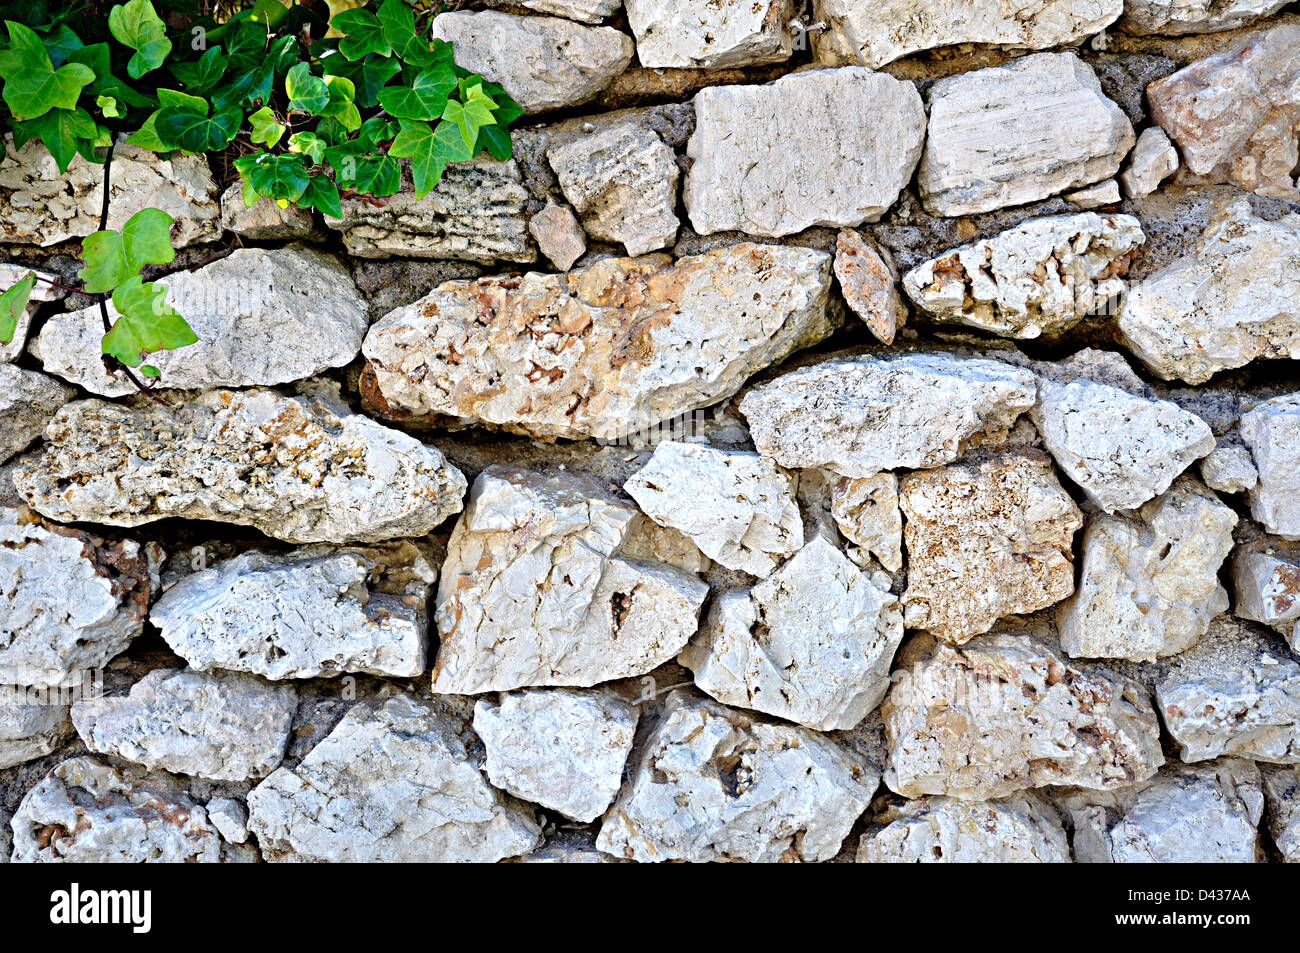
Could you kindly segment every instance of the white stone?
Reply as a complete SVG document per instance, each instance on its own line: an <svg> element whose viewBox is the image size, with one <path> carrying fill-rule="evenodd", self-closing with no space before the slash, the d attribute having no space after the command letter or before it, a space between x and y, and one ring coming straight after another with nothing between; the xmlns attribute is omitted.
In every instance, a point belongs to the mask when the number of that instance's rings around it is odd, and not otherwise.
<svg viewBox="0 0 1300 953"><path fill-rule="evenodd" d="M1110 385L1088 380L1074 380L1064 384L1046 379L1039 379L1039 401L1029 414L1062 472L1083 490L1088 499L1108 513L1135 508L1164 492L1183 471L1214 448L1216 442L1208 423L1168 401L1146 399Z"/></svg>
<svg viewBox="0 0 1300 953"><path fill-rule="evenodd" d="M878 340L887 345L892 343L898 331L906 322L908 309L897 289L898 278L889 253L883 252L854 229L844 229L837 237L834 270L846 302L851 310L861 318Z"/></svg>
<svg viewBox="0 0 1300 953"><path fill-rule="evenodd" d="M1032 373L995 361L919 353L881 358L865 355L856 358L826 361L785 374L748 392L739 403L758 451L789 468L822 467L848 477L868 477L887 469L936 467L956 459L970 446L1005 436L1020 414L1034 405L1036 391Z"/></svg>
<svg viewBox="0 0 1300 953"><path fill-rule="evenodd" d="M591 99L630 64L634 50L633 40L614 28L582 26L569 20L545 16L522 16L493 11L440 13L432 22L432 36L454 44L457 65L500 84L529 114L574 105Z"/></svg>
<svg viewBox="0 0 1300 953"><path fill-rule="evenodd" d="M774 862L784 860L824 861L834 856L877 788L878 778L825 737L805 729L754 717L678 690L668 696L660 723L633 758L632 776L606 817L596 844L601 851L640 862L683 861L700 862L723 861Z"/></svg>
<svg viewBox="0 0 1300 953"><path fill-rule="evenodd" d="M1120 188L1117 180L1112 178L1076 191L1065 193L1064 198L1083 209L1091 209L1117 203L1121 200Z"/></svg>
<svg viewBox="0 0 1300 953"><path fill-rule="evenodd" d="M658 444L649 462L623 485L625 490L654 522L683 532L707 556L730 569L739 569L760 577L767 577L782 559L795 553L803 545L803 525L796 497L796 479L766 457L750 452L727 452L698 444L664 441Z"/></svg>
<svg viewBox="0 0 1300 953"><path fill-rule="evenodd" d="M1272 628L1287 638L1293 651L1300 653L1300 548L1277 544L1267 538L1238 549L1234 555L1232 569L1235 594L1234 610L1237 617L1259 622Z"/></svg>
<svg viewBox="0 0 1300 953"><path fill-rule="evenodd" d="M360 703L294 769L280 768L248 794L249 824L268 860L346 863L408 863L491 862L525 853L542 840L532 815L491 788L466 750L460 724L425 700L401 694L373 709Z"/></svg>
<svg viewBox="0 0 1300 953"><path fill-rule="evenodd" d="M656 0L623 0L628 22L635 36L639 63L646 68L725 68L779 62L789 58L793 50L793 37L785 25L794 15L794 0L677 0L669 4Z"/></svg>
<svg viewBox="0 0 1300 953"><path fill-rule="evenodd" d="M564 275L529 274L447 282L414 304L393 311L371 327L362 350L370 362L361 380L367 404L391 419L429 418L432 423L486 424L535 436L616 440L733 395L752 373L828 336L839 322L830 302L831 256L811 249L744 243L673 261L664 255L604 260Z"/></svg>
<svg viewBox="0 0 1300 953"><path fill-rule="evenodd" d="M51 754L72 734L72 725L69 719L69 707L57 692L42 695L14 686L0 686L0 770Z"/></svg>
<svg viewBox="0 0 1300 953"><path fill-rule="evenodd" d="M466 480L436 449L333 403L310 397L291 398L266 390L236 391L214 390L168 408L140 400L132 407L95 400L75 401L62 407L48 427L44 447L22 460L14 477L15 486L33 508L53 519L133 526L168 517L217 520L254 527L289 542L374 541L425 534L460 509Z"/></svg>
<svg viewBox="0 0 1300 953"><path fill-rule="evenodd" d="M436 618L441 641L432 684L436 693L473 694L532 686L567 685L584 687L645 673L672 658L694 632L708 586L694 575L661 563L640 562L621 557L619 548L643 517L633 506L593 481L561 473L550 474L493 466L476 478L465 510L450 538L440 580Z"/></svg>
<svg viewBox="0 0 1300 953"><path fill-rule="evenodd" d="M619 790L626 761L632 748L639 710L610 689L579 690L560 688L502 694L499 703L484 699L475 703L473 725L486 749L486 771L492 784L516 796L585 823L593 821L605 811Z"/></svg>
<svg viewBox="0 0 1300 953"><path fill-rule="evenodd" d="M1096 515L1088 523L1082 542L1082 566L1077 595L1060 608L1057 616L1062 650L1070 656L1120 658L1141 661L1177 654L1196 644L1214 617L1228 609L1229 598L1217 575L1232 546L1232 532L1238 517L1211 492L1188 478L1137 511L1134 516Z"/></svg>
<svg viewBox="0 0 1300 953"><path fill-rule="evenodd" d="M231 798L221 797L209 801L206 808L210 821L228 843L237 844L246 843L248 836L247 823L248 819L247 810L242 803Z"/></svg>
<svg viewBox="0 0 1300 953"><path fill-rule="evenodd" d="M694 673L695 685L722 703L781 717L812 729L828 731L853 728L878 706L889 686L891 663L903 635L903 620L897 597L876 585L833 545L818 535L776 572L750 590L732 590L716 596L706 622L677 659Z"/></svg>
<svg viewBox="0 0 1300 953"><path fill-rule="evenodd" d="M290 240L307 238L312 234L314 226L313 216L310 209L301 208L292 203L283 208L274 199L259 197L251 207L244 204L242 182L236 182L222 193L220 201L222 227L243 237L255 240Z"/></svg>
<svg viewBox="0 0 1300 953"><path fill-rule="evenodd" d="M926 112L913 84L859 67L794 73L765 86L716 86L703 88L695 97L696 128L686 148L692 163L682 196L694 230L702 235L731 230L766 236L788 235L815 226L854 226L879 219L896 201L922 154Z"/></svg>
<svg viewBox="0 0 1300 953"><path fill-rule="evenodd" d="M1125 284L1122 278L1134 250L1146 240L1139 221L1131 216L1084 213L1032 219L993 237L950 251L915 267L903 277L903 288L914 303L937 321L964 324L1013 338L1034 338L1043 334L1058 335L1123 292Z"/></svg>
<svg viewBox="0 0 1300 953"><path fill-rule="evenodd" d="M27 307L19 317L11 340L7 343L0 343L0 365L15 361L25 350L32 319L42 305L63 298L65 291L38 280L33 286ZM0 262L0 293L7 291L30 273L35 273L39 278L54 279L53 275L38 269L32 269L20 264L11 264Z"/></svg>
<svg viewBox="0 0 1300 953"><path fill-rule="evenodd" d="M1137 198L1153 193L1164 180L1178 169L1179 163L1178 153L1165 131L1157 125L1144 130L1139 136L1129 159L1128 166L1120 178L1127 196Z"/></svg>
<svg viewBox="0 0 1300 953"><path fill-rule="evenodd" d="M560 271L567 271L586 251L586 237L573 211L552 201L548 201L545 207L529 220L529 232L537 242L539 249L554 265Z"/></svg>
<svg viewBox="0 0 1300 953"><path fill-rule="evenodd" d="M346 268L333 256L299 246L280 249L245 248L193 272L179 272L160 280L167 288L167 303L187 319L199 340L194 345L150 355L148 361L160 369L163 386L182 389L276 385L307 378L328 369L346 365L357 357L369 323L367 307ZM98 306L51 317L30 347L47 370L104 397L120 397L137 390L124 376L107 374L102 361L103 324ZM116 321L119 313L109 304L110 319Z"/></svg>
<svg viewBox="0 0 1300 953"><path fill-rule="evenodd" d="M1274 842L1287 863L1300 863L1300 769L1278 767L1265 765L1261 767L1264 794L1267 805L1266 819Z"/></svg>
<svg viewBox="0 0 1300 953"><path fill-rule="evenodd" d="M617 12L622 5L622 0L522 0L522 6L536 12L552 14L586 23L595 24Z"/></svg>
<svg viewBox="0 0 1300 953"><path fill-rule="evenodd" d="M1135 140L1132 126L1120 107L1104 95L1093 69L1073 53L1036 53L1005 65L976 70L936 81L930 91L929 131L918 179L922 203L931 214L954 217L1027 203L1114 176Z"/></svg>
<svg viewBox="0 0 1300 953"><path fill-rule="evenodd" d="M884 472L868 478L841 478L832 486L831 513L838 528L849 541L869 551L889 572L897 572L903 567L902 544L903 523L898 494L898 478L894 473Z"/></svg>
<svg viewBox="0 0 1300 953"><path fill-rule="evenodd" d="M0 365L0 464L39 438L56 411L74 396L74 392L55 379L44 374L6 363Z"/></svg>
<svg viewBox="0 0 1300 953"><path fill-rule="evenodd" d="M155 669L136 682L128 695L79 699L72 707L72 720L83 743L92 752L113 755L153 769L217 780L239 781L260 779L278 766L283 757L297 705L297 691L292 685L273 685L253 677L235 673L204 673L175 669Z"/></svg>
<svg viewBox="0 0 1300 953"><path fill-rule="evenodd" d="M1200 470L1202 478L1209 487L1222 492L1233 493L1249 491L1257 485L1259 477L1249 450L1241 446L1230 445L1218 447L1200 461Z"/></svg>
<svg viewBox="0 0 1300 953"><path fill-rule="evenodd" d="M1291 540L1300 539L1300 392L1261 403L1242 417L1240 434L1250 450L1259 475L1258 483L1249 493L1252 516L1264 525L1269 532Z"/></svg>
<svg viewBox="0 0 1300 953"><path fill-rule="evenodd" d="M1230 30L1244 25L1257 18L1270 15L1286 5L1287 0L1126 0L1124 14L1117 26L1125 32L1136 34L1182 35Z"/></svg>
<svg viewBox="0 0 1300 953"><path fill-rule="evenodd" d="M883 826L862 835L857 854L858 863L1071 863L1069 841L1059 818L1051 806L1033 794L1020 794L1004 799L985 802L970 802L945 797L927 798L892 807L882 820Z"/></svg>

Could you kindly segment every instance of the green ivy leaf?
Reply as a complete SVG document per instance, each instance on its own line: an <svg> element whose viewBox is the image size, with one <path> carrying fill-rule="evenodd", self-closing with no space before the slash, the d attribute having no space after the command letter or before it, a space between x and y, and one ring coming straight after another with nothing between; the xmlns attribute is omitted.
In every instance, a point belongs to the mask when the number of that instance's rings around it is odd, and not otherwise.
<svg viewBox="0 0 1300 953"><path fill-rule="evenodd" d="M44 44L50 56L52 65L56 68L69 61L72 53L84 46L78 35L65 24L61 23L48 33L44 40Z"/></svg>
<svg viewBox="0 0 1300 953"><path fill-rule="evenodd" d="M457 81L454 71L447 66L439 65L421 71L410 86L395 86L382 89L378 94L379 104L391 115L400 119L423 120L427 121L440 118L447 107L449 94L456 89Z"/></svg>
<svg viewBox="0 0 1300 953"><path fill-rule="evenodd" d="M302 61L290 69L285 80L286 93L290 100L289 111L304 112L314 116L318 114L330 103L330 91L325 81L311 73L311 65Z"/></svg>
<svg viewBox="0 0 1300 953"><path fill-rule="evenodd" d="M148 364L142 364L139 369L141 374L145 377L155 379L159 378L161 374L160 369L154 365Z"/></svg>
<svg viewBox="0 0 1300 953"><path fill-rule="evenodd" d="M170 228L174 220L172 216L157 208L145 208L128 219L120 232L113 230L96 231L83 241L83 258L86 264L78 273L86 291L92 293L109 292L123 284L138 273L145 264L165 264L174 261L175 255L170 238Z"/></svg>
<svg viewBox="0 0 1300 953"><path fill-rule="evenodd" d="M70 62L81 63L92 69L95 74L94 80L83 90L83 94L88 93L111 97L131 107L152 108L157 106L156 98L142 94L111 73L111 55L108 43L96 43L74 50L69 57Z"/></svg>
<svg viewBox="0 0 1300 953"><path fill-rule="evenodd" d="M410 158L417 199L421 198L434 188L440 179L447 164L467 160L473 157L471 146L467 145L456 126L450 123L439 123L435 130L429 123L402 121L401 130L388 150L391 156Z"/></svg>
<svg viewBox="0 0 1300 953"><path fill-rule="evenodd" d="M134 79L161 66L173 47L166 35L165 25L157 14L150 0L129 0L125 4L112 7L108 19L109 29L114 38L126 46L136 51L127 64L127 75Z"/></svg>
<svg viewBox="0 0 1300 953"><path fill-rule="evenodd" d="M96 106L106 118L120 118L123 114L121 104L114 98L110 96L100 95L96 97Z"/></svg>
<svg viewBox="0 0 1300 953"><path fill-rule="evenodd" d="M5 80L3 97L16 120L37 119L53 109L74 110L83 88L95 78L94 71L81 63L67 63L55 71L44 44L34 32L20 23L9 21L7 25L9 34L9 48L0 51L0 77Z"/></svg>
<svg viewBox="0 0 1300 953"><path fill-rule="evenodd" d="M268 106L263 106L247 118L253 128L249 139L254 143L264 144L270 147L277 143L286 130L285 126L277 120L273 111Z"/></svg>
<svg viewBox="0 0 1300 953"><path fill-rule="evenodd" d="M198 338L185 319L165 302L166 286L156 283L145 283L137 274L115 290L112 297L113 304L119 315L112 328L102 339L102 352L131 367L140 366L144 355L166 349L176 349L196 343Z"/></svg>
<svg viewBox="0 0 1300 953"><path fill-rule="evenodd" d="M12 341L18 323L26 309L37 278L33 272L29 272L20 281L0 295L0 344L8 344Z"/></svg>
<svg viewBox="0 0 1300 953"><path fill-rule="evenodd" d="M500 84L489 82L483 82L482 86L485 93L492 97L498 108L494 115L498 124L504 126L509 125L522 116L526 110L509 96Z"/></svg>
<svg viewBox="0 0 1300 953"><path fill-rule="evenodd" d="M463 82L461 87L465 100L464 104L453 101L448 102L441 118L445 121L452 123L459 129L467 148L472 150L477 142L480 128L497 123L492 113L498 107L483 91L481 85L472 85L467 88Z"/></svg>
<svg viewBox="0 0 1300 953"><path fill-rule="evenodd" d="M323 175L319 175L311 177L305 191L298 201L298 206L316 208L325 215L336 219L342 217L341 201L339 191L335 182Z"/></svg>
<svg viewBox="0 0 1300 953"><path fill-rule="evenodd" d="M220 110L211 116L207 115L206 107L202 113L192 106L169 106L159 110L155 120L156 135L168 149L180 148L188 152L196 153L221 150L237 135L243 117L240 110L232 107Z"/></svg>
<svg viewBox="0 0 1300 953"><path fill-rule="evenodd" d="M288 141L291 151L301 153L310 157L315 164L323 161L327 143L315 133L308 131L303 131L290 136Z"/></svg>
<svg viewBox="0 0 1300 953"><path fill-rule="evenodd" d="M274 155L269 153L258 153L235 160L235 167L246 180L250 182L259 195L274 199L278 202L296 201L301 198L308 185L308 176L303 155L295 153Z"/></svg>
<svg viewBox="0 0 1300 953"><path fill-rule="evenodd" d="M401 65L398 60L375 53L367 54L362 60L354 62L348 61L344 57L336 55L329 58L326 63L326 72L347 77L354 83L356 92L355 101L360 108L369 108L375 106L378 102L379 93L392 78L401 71Z"/></svg>
<svg viewBox="0 0 1300 953"><path fill-rule="evenodd" d="M397 160L389 156L363 155L341 155L331 159L327 152L327 158L337 171L337 181L341 186L360 192L382 197L394 194L401 188L401 166Z"/></svg>
<svg viewBox="0 0 1300 953"><path fill-rule="evenodd" d="M331 26L346 35L339 41L339 51L350 60L357 60L370 53L377 53L386 57L392 53L392 45L385 36L384 26L374 14L366 10L348 10L340 13L332 19Z"/></svg>
<svg viewBox="0 0 1300 953"><path fill-rule="evenodd" d="M35 119L16 123L14 127L15 144L20 146L32 138L39 138L55 160L60 172L66 172L72 160L78 152L81 140L96 140L99 135L99 128L90 115L83 108L69 109L56 108Z"/></svg>
<svg viewBox="0 0 1300 953"><path fill-rule="evenodd" d="M353 132L360 128L361 122L360 112L355 103L355 86L349 79L339 76L325 76L324 81L329 91L330 97L328 105L321 110L321 115L338 121L346 131Z"/></svg>
<svg viewBox="0 0 1300 953"><path fill-rule="evenodd" d="M513 152L512 142L509 130L499 125L483 126L479 131L478 138L473 149L475 156L485 149L494 158L500 161L506 161L512 158Z"/></svg>
<svg viewBox="0 0 1300 953"><path fill-rule="evenodd" d="M223 52L220 45L210 47L195 61L173 63L169 65L170 72L192 93L198 95L209 91L216 86L223 76L230 62Z"/></svg>

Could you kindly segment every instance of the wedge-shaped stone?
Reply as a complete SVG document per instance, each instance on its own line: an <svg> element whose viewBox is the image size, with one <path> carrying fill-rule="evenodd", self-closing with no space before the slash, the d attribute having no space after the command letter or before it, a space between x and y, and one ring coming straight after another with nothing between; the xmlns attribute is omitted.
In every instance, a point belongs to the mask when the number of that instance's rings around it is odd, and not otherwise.
<svg viewBox="0 0 1300 953"><path fill-rule="evenodd" d="M1239 548L1233 558L1233 576L1235 592L1235 614L1240 618L1256 621L1273 628L1287 638L1293 650L1300 654L1300 546L1290 546L1266 539Z"/></svg>
<svg viewBox="0 0 1300 953"><path fill-rule="evenodd" d="M43 433L54 413L74 395L73 391L55 379L39 372L20 368L12 364L0 364L0 464L27 447Z"/></svg>
<svg viewBox="0 0 1300 953"><path fill-rule="evenodd" d="M436 449L319 397L286 397L268 390L232 391L215 389L168 408L141 401L130 407L98 400L75 401L62 407L48 427L44 447L20 461L13 481L30 506L53 519L133 526L168 517L216 520L255 527L271 536L291 542L374 541L425 534L461 508L465 479Z"/></svg>
<svg viewBox="0 0 1300 953"><path fill-rule="evenodd" d="M750 374L828 336L839 321L829 306L831 256L804 248L741 244L672 262L666 255L606 260L563 275L536 274L448 282L414 304L390 313L370 329L363 350L370 362L362 379L368 405L389 419L491 425L533 436L616 439L734 394Z"/></svg>
<svg viewBox="0 0 1300 953"><path fill-rule="evenodd" d="M1259 476L1258 482L1249 495L1252 516L1263 524L1269 532L1291 540L1300 540L1300 393L1292 393L1262 403L1241 417L1241 437L1250 448Z"/></svg>
<svg viewBox="0 0 1300 953"><path fill-rule="evenodd" d="M1165 131L1156 125L1146 129L1139 135L1127 168L1120 178L1129 197L1142 197L1155 191L1162 181L1178 169L1179 161L1178 153Z"/></svg>
<svg viewBox="0 0 1300 953"><path fill-rule="evenodd" d="M15 686L0 687L0 770L51 754L72 734L72 724L69 718L69 705L52 692L41 695L37 692Z"/></svg>
<svg viewBox="0 0 1300 953"><path fill-rule="evenodd" d="M869 551L889 572L897 572L903 567L902 544L902 514L899 507L898 478L892 473L884 472L868 478L842 478L832 487L831 514L838 528L849 541Z"/></svg>
<svg viewBox="0 0 1300 953"><path fill-rule="evenodd" d="M898 330L907 321L908 309L897 289L897 275L888 252L884 253L856 230L844 229L837 237L834 270L846 302L851 310L861 318L875 337L884 344L892 344Z"/></svg>
<svg viewBox="0 0 1300 953"><path fill-rule="evenodd" d="M879 822L883 825L862 835L857 854L858 863L1071 863L1070 845L1060 819L1052 807L1032 793L981 803L944 797L928 798L893 806Z"/></svg>
<svg viewBox="0 0 1300 953"><path fill-rule="evenodd" d="M623 0L628 22L635 36L639 62L645 68L724 68L778 62L788 59L793 51L793 38L785 24L794 17L794 3L790 0L680 0L665 4L657 0Z"/></svg>
<svg viewBox="0 0 1300 953"><path fill-rule="evenodd" d="M585 686L645 673L674 657L694 632L708 586L695 575L664 564L627 559L618 552L644 517L630 504L595 482L567 474L490 467L477 477L465 511L449 542L438 593L437 623L442 642L434 670L433 689L437 693L470 694L547 685Z"/></svg>
<svg viewBox="0 0 1300 953"><path fill-rule="evenodd" d="M784 860L824 861L834 856L877 788L879 778L852 760L845 751L816 732L758 718L678 690L668 697L660 723L634 756L630 780L606 816L597 841L599 850L639 862L680 861L704 862L721 861L774 862Z"/></svg>
<svg viewBox="0 0 1300 953"><path fill-rule="evenodd" d="M1200 461L1200 470L1202 478L1209 487L1222 492L1235 493L1248 491L1257 485L1259 477L1249 450L1239 445L1226 445L1218 447Z"/></svg>

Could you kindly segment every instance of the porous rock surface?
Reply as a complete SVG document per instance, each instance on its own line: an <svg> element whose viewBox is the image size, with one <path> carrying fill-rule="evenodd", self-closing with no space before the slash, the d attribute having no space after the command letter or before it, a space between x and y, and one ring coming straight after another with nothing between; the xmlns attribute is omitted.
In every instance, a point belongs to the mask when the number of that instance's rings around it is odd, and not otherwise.
<svg viewBox="0 0 1300 953"><path fill-rule="evenodd" d="M975 803L947 797L934 797L904 802L885 813L877 826L863 835L855 858L861 863L1070 863L1071 855L1067 834L1054 808L1033 794L1018 794L1002 799Z"/></svg>

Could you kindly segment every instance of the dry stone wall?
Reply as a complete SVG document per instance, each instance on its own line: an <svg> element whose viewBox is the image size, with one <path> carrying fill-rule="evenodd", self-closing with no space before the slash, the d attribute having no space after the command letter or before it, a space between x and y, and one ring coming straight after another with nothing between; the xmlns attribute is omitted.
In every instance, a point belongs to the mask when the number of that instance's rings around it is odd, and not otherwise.
<svg viewBox="0 0 1300 953"><path fill-rule="evenodd" d="M526 109L510 160L459 163L425 199L345 200L338 220L241 202L222 162L122 151L115 163L110 226L149 204L175 216L176 264L152 268L198 333L199 344L164 356L162 404L104 372L94 301L74 290L79 241L97 226L99 171L77 160L64 176L35 144L0 161L0 285L32 268L68 287L39 286L0 368L0 861L1047 862L1300 861L1300 9L1277 0L1045 0L1023 11L971 0L683 0L526 0L461 4L433 22L464 65L502 83Z"/></svg>

